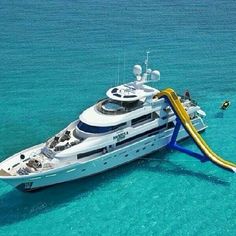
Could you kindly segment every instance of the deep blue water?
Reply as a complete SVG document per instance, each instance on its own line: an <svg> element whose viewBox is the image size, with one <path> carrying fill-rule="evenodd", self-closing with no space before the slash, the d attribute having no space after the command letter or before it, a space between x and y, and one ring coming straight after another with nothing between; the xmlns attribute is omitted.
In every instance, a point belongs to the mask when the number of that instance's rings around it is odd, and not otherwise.
<svg viewBox="0 0 236 236"><path fill-rule="evenodd" d="M171 87L181 94L187 88L207 113L206 121L209 127L203 136L214 150L228 160L236 161L235 150L236 126L235 118L236 110L236 1L168 1L141 0L119 1L108 0L72 1L38 1L32 0L12 1L2 0L0 6L0 160L4 159L18 151L43 141L63 128L72 120L76 119L81 111L104 96L107 89L117 82L118 66L120 70L120 82L132 80L132 65L144 61L146 50L151 49L150 67L161 70L161 81L156 86L160 89ZM0 235L191 235L236 235L235 197L236 187L236 177L210 163L203 164L183 154L165 150L151 155L145 160L140 160L93 177L59 185L33 193L22 193L0 181ZM228 110L221 114L219 108L221 102L227 98L233 103ZM183 144L191 149L195 147L189 139Z"/></svg>

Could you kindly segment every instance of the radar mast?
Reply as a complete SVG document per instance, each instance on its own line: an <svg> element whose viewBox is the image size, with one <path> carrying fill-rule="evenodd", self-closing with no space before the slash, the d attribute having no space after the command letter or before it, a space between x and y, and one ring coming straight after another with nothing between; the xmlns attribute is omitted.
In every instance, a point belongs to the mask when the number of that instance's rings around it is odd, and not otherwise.
<svg viewBox="0 0 236 236"><path fill-rule="evenodd" d="M139 65L135 65L133 68L133 72L135 76L136 80L135 83L138 84L142 84L150 82L156 82L160 80L160 72L158 70L154 70L152 71L149 67L148 69L149 59L149 55L150 51L147 51L146 54L146 58L144 62L145 66L145 71L142 75L142 67Z"/></svg>

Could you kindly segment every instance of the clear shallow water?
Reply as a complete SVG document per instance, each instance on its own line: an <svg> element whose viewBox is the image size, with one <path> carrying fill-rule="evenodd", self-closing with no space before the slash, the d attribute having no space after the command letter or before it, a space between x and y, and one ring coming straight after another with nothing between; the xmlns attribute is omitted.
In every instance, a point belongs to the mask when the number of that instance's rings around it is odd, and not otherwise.
<svg viewBox="0 0 236 236"><path fill-rule="evenodd" d="M118 60L120 65L120 82L129 81L134 63L142 63L147 49L151 49L151 66L161 71L161 80L158 88L172 87L181 93L188 88L207 113L207 122L209 129L202 135L215 151L229 160L236 160L235 151L236 124L235 120L236 62L236 5L234 1L192 1L166 2L146 1L69 1L18 1L10 2L3 0L0 6L0 138L0 156L1 160L22 149L41 142L61 129L77 117L82 110L104 96L106 89L117 82ZM0 235L39 235L136 235L236 235L235 200L236 180L234 175L218 168L210 163L203 164L178 152L162 151L149 156L147 160L140 160L93 177L56 186L30 194L21 193L0 181ZM226 99L232 100L232 106L223 115L219 113L219 104ZM195 148L190 140L183 143L190 148Z"/></svg>

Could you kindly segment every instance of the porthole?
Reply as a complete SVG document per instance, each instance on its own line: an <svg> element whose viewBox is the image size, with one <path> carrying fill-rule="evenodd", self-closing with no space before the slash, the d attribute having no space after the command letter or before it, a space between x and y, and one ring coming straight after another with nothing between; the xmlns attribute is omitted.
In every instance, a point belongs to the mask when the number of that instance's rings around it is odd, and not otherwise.
<svg viewBox="0 0 236 236"><path fill-rule="evenodd" d="M65 172L69 173L75 171L77 169L73 168L75 169L71 169Z"/></svg>
<svg viewBox="0 0 236 236"><path fill-rule="evenodd" d="M29 180L34 180L41 179L41 177L34 177L36 178L32 178Z"/></svg>
<svg viewBox="0 0 236 236"><path fill-rule="evenodd" d="M53 174L45 176L46 178L51 177L57 176L55 175L57 174Z"/></svg>

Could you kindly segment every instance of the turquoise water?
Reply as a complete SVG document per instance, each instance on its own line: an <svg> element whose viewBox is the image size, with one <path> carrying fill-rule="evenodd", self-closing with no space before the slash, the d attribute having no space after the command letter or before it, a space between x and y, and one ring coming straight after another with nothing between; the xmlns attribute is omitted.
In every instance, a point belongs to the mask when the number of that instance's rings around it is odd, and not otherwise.
<svg viewBox="0 0 236 236"><path fill-rule="evenodd" d="M82 110L104 96L106 89L117 82L117 68L120 67L120 82L129 81L133 64L142 63L147 49L151 49L151 67L161 70L161 82L157 85L162 89L169 86L181 93L187 88L207 113L206 121L209 127L203 136L213 149L228 160L236 160L235 151L236 125L235 119L236 105L236 5L235 1L171 1L138 0L134 1L93 0L87 1L10 1L2 0L0 6L0 157L1 161L18 151L43 141L60 130L77 117ZM235 197L236 185L236 176L209 163L203 164L181 153L164 150L132 163L93 177L59 185L33 193L21 193L0 181L0 235L172 235L236 235ZM228 110L222 113L218 107L224 99L230 99L233 103ZM190 148L195 147L189 139L182 144Z"/></svg>

